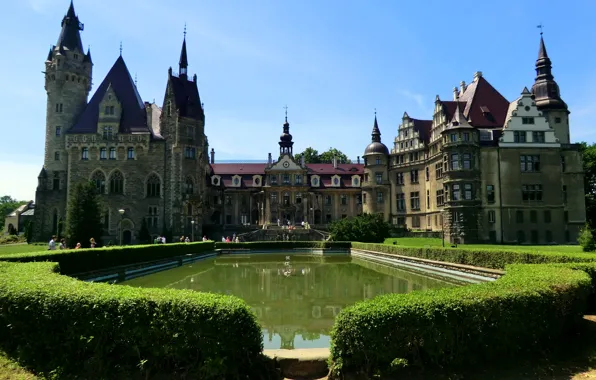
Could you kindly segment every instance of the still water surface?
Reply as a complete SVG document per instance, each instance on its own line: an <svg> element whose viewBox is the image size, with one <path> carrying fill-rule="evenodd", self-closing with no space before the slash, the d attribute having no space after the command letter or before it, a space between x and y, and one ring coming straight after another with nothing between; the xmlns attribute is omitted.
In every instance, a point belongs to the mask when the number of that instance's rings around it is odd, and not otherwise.
<svg viewBox="0 0 596 380"><path fill-rule="evenodd" d="M210 292L237 296L245 300L255 312L263 329L264 347L271 349L316 348L329 347L329 332L339 311L359 301L388 293L406 293L417 290L454 286L453 282L425 276L382 264L351 257L329 257L302 255L291 256L270 254L234 255L215 257L184 266L152 274L123 282L120 284L141 287L162 287Z"/></svg>

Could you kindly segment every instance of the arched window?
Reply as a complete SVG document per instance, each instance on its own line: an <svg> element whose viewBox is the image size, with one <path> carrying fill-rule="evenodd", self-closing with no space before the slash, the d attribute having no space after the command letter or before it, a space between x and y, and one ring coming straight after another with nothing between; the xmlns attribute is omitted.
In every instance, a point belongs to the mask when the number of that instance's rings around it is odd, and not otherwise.
<svg viewBox="0 0 596 380"><path fill-rule="evenodd" d="M94 172L92 177L91 180L95 185L96 189L99 194L104 194L105 192L106 180L105 176L102 171L97 170L99 171Z"/></svg>
<svg viewBox="0 0 596 380"><path fill-rule="evenodd" d="M146 191L146 196L149 197L160 197L160 189L161 185L159 177L155 174L151 174L147 180Z"/></svg>
<svg viewBox="0 0 596 380"><path fill-rule="evenodd" d="M189 177L186 178L185 187L185 193L190 195L194 193L194 184L191 178Z"/></svg>
<svg viewBox="0 0 596 380"><path fill-rule="evenodd" d="M290 205L290 194L288 193L284 193L283 198L283 202L284 206Z"/></svg>
<svg viewBox="0 0 596 380"><path fill-rule="evenodd" d="M110 177L110 194L122 194L123 192L124 177L120 171L114 171Z"/></svg>

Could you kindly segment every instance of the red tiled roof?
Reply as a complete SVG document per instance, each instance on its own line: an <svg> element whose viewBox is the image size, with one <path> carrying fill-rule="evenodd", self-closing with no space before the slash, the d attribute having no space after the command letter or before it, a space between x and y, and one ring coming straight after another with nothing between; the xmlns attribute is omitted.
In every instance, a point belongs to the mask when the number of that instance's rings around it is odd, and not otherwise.
<svg viewBox="0 0 596 380"><path fill-rule="evenodd" d="M263 175L267 166L267 163L221 163L219 164L211 164L212 174L219 175L243 175L247 174L251 175L258 174ZM332 164L325 163L327 164L307 164L308 172L309 175L317 174L320 175L333 174L346 175L362 175L364 166L363 164L338 164L336 169Z"/></svg>
<svg viewBox="0 0 596 380"><path fill-rule="evenodd" d="M464 114L472 126L486 128L502 128L504 124L507 113L509 103L482 75L470 83L464 92L460 97L460 102L466 102L466 106L464 110ZM490 112L483 112L483 108L489 110Z"/></svg>
<svg viewBox="0 0 596 380"><path fill-rule="evenodd" d="M466 105L466 102L450 101L441 101L442 105L443 105L443 109L446 115L447 119L447 120L451 120L453 118L458 102L459 104L461 109L465 109Z"/></svg>
<svg viewBox="0 0 596 380"><path fill-rule="evenodd" d="M432 120L431 120L410 119L412 120L414 124L414 128L419 134L420 140L421 138L424 142L428 142L430 137L430 133L432 128Z"/></svg>

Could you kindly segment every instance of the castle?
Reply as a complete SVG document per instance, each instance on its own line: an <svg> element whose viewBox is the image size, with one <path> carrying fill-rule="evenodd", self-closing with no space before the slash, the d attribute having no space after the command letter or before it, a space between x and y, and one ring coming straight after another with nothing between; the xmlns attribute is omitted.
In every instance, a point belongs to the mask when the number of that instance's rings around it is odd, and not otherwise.
<svg viewBox="0 0 596 380"><path fill-rule="evenodd" d="M46 61L45 82L47 105L45 156L36 194L35 225L36 238L43 240L58 232L65 216L69 190L77 181L92 180L98 189L104 209L104 240L121 238L125 244L138 242L138 232L144 219L153 236L170 231L173 237L201 235L203 229L226 231L305 221L320 228L338 219L365 213L382 213L389 223L416 230L441 231L448 241L516 243L573 243L585 221L583 170L579 146L570 143L568 108L561 98L542 37L536 67L537 75L531 91L524 87L519 98L510 103L478 71L470 84L463 82L453 90L453 100L443 101L437 96L432 120L413 119L405 112L391 150L383 143L375 114L371 142L363 153L363 162L314 164L294 160L292 137L287 115L279 141L279 159L270 154L266 163L215 163L215 150L208 151L204 111L199 94L196 75L189 79L185 37L183 41L178 74L169 69L163 106L143 102L122 57L118 58L88 103L93 68L90 51L84 52L80 35L81 25L71 2L57 44L50 51Z"/></svg>

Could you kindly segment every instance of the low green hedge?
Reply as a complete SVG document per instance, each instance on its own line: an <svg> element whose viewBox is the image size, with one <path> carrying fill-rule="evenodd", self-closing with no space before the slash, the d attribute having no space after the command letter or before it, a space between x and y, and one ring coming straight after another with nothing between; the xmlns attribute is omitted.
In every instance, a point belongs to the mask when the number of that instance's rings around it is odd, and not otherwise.
<svg viewBox="0 0 596 380"><path fill-rule="evenodd" d="M579 264L511 265L506 268L507 274L496 281L456 288L450 288L406 294L392 294L377 297L342 310L337 318L331 334L332 340L331 355L336 373L356 372L363 371L370 374L387 372L407 361L409 365L428 366L455 366L493 363L543 351L544 348L556 346L556 342L570 332L581 318L586 307L586 301L592 289L592 277L596 272L596 262Z"/></svg>
<svg viewBox="0 0 596 380"><path fill-rule="evenodd" d="M63 378L118 378L117 374L141 374L147 378L166 373L171 378L181 377L206 379L259 378L246 372L254 369L261 357L262 345L261 329L249 307L241 300L235 297L181 290L137 288L79 281L57 273L58 267L53 263L16 263L0 262L0 347L20 363L45 375Z"/></svg>
<svg viewBox="0 0 596 380"><path fill-rule="evenodd" d="M60 266L60 273L68 275L118 266L163 259L188 254L197 254L214 251L215 243L209 240L208 242L162 244L114 247L72 250L56 250L4 255L0 255L0 261L19 262L34 262L45 261L58 262Z"/></svg>
<svg viewBox="0 0 596 380"><path fill-rule="evenodd" d="M257 242L245 242L235 243L215 242L215 249L244 249L275 250L279 249L282 250L306 248L327 249L348 249L352 246L352 242L330 241L261 241Z"/></svg>
<svg viewBox="0 0 596 380"><path fill-rule="evenodd" d="M412 248L381 244L360 243L352 242L352 248L357 249L361 249L412 257L476 266L497 269L502 269L509 264L525 263L532 264L557 263L586 262L596 262L596 254L586 253L526 252L487 250L475 250L467 249L463 250L438 248L434 247L430 248Z"/></svg>

